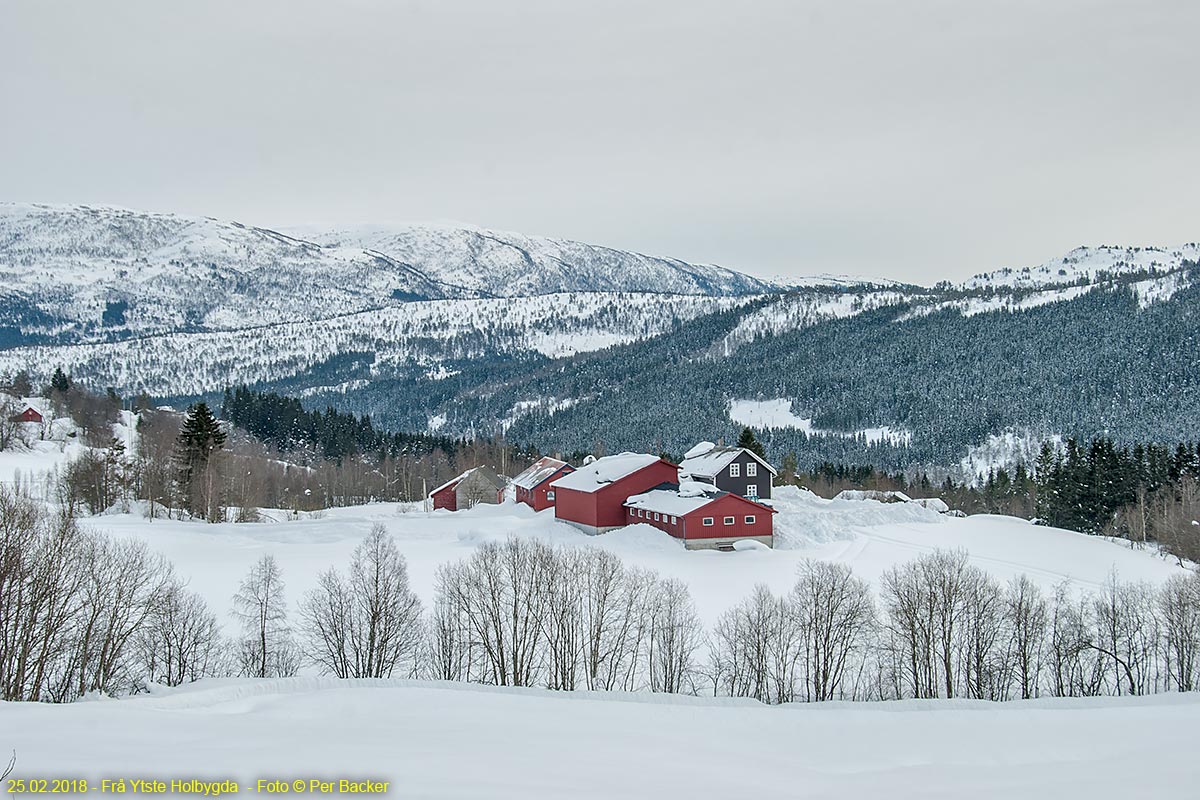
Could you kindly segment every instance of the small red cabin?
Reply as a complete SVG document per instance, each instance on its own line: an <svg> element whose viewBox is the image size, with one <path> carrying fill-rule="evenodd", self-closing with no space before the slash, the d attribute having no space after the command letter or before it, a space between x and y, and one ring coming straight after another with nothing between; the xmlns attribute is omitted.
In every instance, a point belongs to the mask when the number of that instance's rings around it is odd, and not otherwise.
<svg viewBox="0 0 1200 800"><path fill-rule="evenodd" d="M513 479L516 501L530 506L536 511L541 511L555 506L556 490L549 485L555 480L574 471L573 467L561 460L549 457L543 457Z"/></svg>
<svg viewBox="0 0 1200 800"><path fill-rule="evenodd" d="M630 496L648 491L661 484L677 481L677 466L659 457L647 454L624 453L599 459L553 481L548 485L556 492L555 517L591 534L603 533L627 525L624 503Z"/></svg>
<svg viewBox="0 0 1200 800"><path fill-rule="evenodd" d="M665 484L645 493L630 497L625 503L627 524L643 523L655 527L684 542L686 549L708 549L731 550L737 540L752 540L773 547L773 521L774 509L743 497L690 481L682 490L678 484Z"/></svg>
<svg viewBox="0 0 1200 800"><path fill-rule="evenodd" d="M27 406L22 412L12 417L12 420L18 422L27 422L41 424L44 418L42 414L31 406Z"/></svg>

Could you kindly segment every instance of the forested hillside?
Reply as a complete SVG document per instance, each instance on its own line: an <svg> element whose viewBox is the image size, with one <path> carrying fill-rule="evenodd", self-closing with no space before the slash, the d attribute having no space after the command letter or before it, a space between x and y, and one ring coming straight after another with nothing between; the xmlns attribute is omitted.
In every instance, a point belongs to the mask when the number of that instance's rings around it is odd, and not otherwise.
<svg viewBox="0 0 1200 800"><path fill-rule="evenodd" d="M344 395L346 406L374 413L378 422L404 428L420 427L423 417L445 414L449 430L463 430L521 412L508 429L509 437L549 451L601 445L608 452L653 446L679 453L698 440L735 436L739 427L727 416L732 399L785 399L822 434L787 428L766 429L760 434L774 459L791 451L803 465L825 460L895 467L959 464L968 447L1006 429L1029 429L1041 435L1112 436L1121 441L1177 441L1200 427L1200 288L1183 288L1167 302L1143 304L1127 284L1119 284L1071 299L1021 310L1003 310L965 316L953 308L915 316L906 305L886 307L740 343L730 354L712 350L743 318L740 310L713 314L682 325L671 334L597 353L546 362L463 364L457 375L441 380L378 380ZM871 439L857 431L887 425L912 433L905 440Z"/></svg>

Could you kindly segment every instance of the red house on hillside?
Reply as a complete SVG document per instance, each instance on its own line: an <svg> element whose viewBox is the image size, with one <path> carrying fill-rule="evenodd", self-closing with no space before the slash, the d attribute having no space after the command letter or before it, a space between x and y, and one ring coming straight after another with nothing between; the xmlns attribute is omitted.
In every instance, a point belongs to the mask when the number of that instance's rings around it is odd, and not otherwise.
<svg viewBox="0 0 1200 800"><path fill-rule="evenodd" d="M12 421L19 422L27 422L41 424L44 419L42 414L37 410L31 406L27 406L22 412L12 417Z"/></svg>
<svg viewBox="0 0 1200 800"><path fill-rule="evenodd" d="M513 479L516 501L531 506L536 512L555 506L556 491L549 485L556 479L574 471L573 467L561 460L549 457L543 457Z"/></svg>
<svg viewBox="0 0 1200 800"><path fill-rule="evenodd" d="M629 497L624 504L627 524L646 523L682 540L687 549L707 549L732 550L736 541L754 540L773 548L773 508L700 482L685 481L682 485L668 482L647 492Z"/></svg>
<svg viewBox="0 0 1200 800"><path fill-rule="evenodd" d="M548 487L556 492L555 505L555 517L590 534L604 533L628 524L624 503L631 496L645 492L664 483L671 483L677 480L677 466L659 457L646 454L624 453L601 458L551 482Z"/></svg>

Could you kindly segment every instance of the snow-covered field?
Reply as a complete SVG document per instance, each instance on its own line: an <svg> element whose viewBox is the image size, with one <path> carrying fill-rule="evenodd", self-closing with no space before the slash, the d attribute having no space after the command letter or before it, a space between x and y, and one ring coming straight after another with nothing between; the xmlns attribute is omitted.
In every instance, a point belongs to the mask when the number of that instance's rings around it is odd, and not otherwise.
<svg viewBox="0 0 1200 800"><path fill-rule="evenodd" d="M0 752L18 751L17 778L142 779L236 781L243 796L259 794L257 780L388 781L390 797L438 798L715 797L1073 798L1190 797L1196 769L1188 757L1163 757L1162 742L1187 741L1200 722L1200 695L988 703L948 701L766 706L753 701L649 694L594 694L409 681L347 681L308 676L288 680L214 680L123 700L92 700L66 705L0 703ZM634 526L594 538L513 502L458 512L425 512L415 505L379 504L330 510L296 519L284 511L267 511L270 521L241 525L147 519L136 513L85 518L83 525L111 536L140 538L165 555L223 619L228 621L232 595L250 566L263 554L272 553L281 565L291 605L332 565L343 565L372 524L383 523L406 558L414 588L428 605L438 565L469 556L481 543L510 536L535 537L562 547L596 546L688 585L706 627L761 583L780 593L791 588L797 564L806 557L844 562L873 584L886 569L938 548L963 548L974 562L1002 580L1024 572L1047 590L1068 579L1079 588L1095 588L1115 568L1124 580L1160 581L1180 570L1172 561L1109 541L996 516L949 517L911 503L820 499L799 489L777 490L776 550L689 551L651 526ZM35 452L6 456L0 467L44 468L65 459L58 443L37 443Z"/></svg>
<svg viewBox="0 0 1200 800"><path fill-rule="evenodd" d="M997 516L947 517L914 504L825 500L798 489L780 491L776 501L776 549L733 552L685 551L677 541L649 526L637 525L593 538L555 520L552 511L537 513L513 502L458 512L406 510L392 503L329 510L316 518L289 520L285 512L274 512L280 522L249 524L212 524L148 519L136 514L106 515L85 520L86 526L113 535L141 538L171 559L184 577L222 614L244 575L261 555L273 554L280 563L292 602L315 585L318 574L332 565L347 565L352 550L375 522L384 524L406 558L414 588L427 604L432 598L436 570L441 564L469 556L481 543L513 536L535 537L562 547L596 546L610 551L625 561L684 581L690 588L702 620L711 625L720 614L750 594L757 583L785 593L794 583L797 564L806 557L849 563L858 575L874 583L885 570L937 549L966 549L973 561L1003 581L1024 572L1048 591L1066 579L1081 589L1096 588L1114 568L1124 580L1161 581L1180 569L1173 561L1111 541Z"/></svg>
<svg viewBox="0 0 1200 800"><path fill-rule="evenodd" d="M443 684L301 678L283 681L210 681L149 697L69 705L0 704L0 750L16 747L20 758L17 776L72 776L96 784L105 778L236 780L243 796L255 796L258 780L389 781L390 798L935 798L1086 800L1195 797L1196 765L1185 749L1161 747L1163 742L1190 742L1200 721L1200 695L988 703L906 701L890 703L765 706L749 701L655 695L600 695Z"/></svg>

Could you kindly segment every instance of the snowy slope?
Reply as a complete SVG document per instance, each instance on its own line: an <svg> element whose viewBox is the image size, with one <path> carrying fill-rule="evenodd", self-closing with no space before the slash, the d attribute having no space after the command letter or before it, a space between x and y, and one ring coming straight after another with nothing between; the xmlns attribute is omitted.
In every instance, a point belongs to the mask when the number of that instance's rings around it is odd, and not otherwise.
<svg viewBox="0 0 1200 800"><path fill-rule="evenodd" d="M473 229L415 225L350 237L344 233L315 237L319 243L236 222L102 207L0 203L0 283L9 313L25 334L69 341L184 330L224 330L350 314L416 299L538 295L553 292L621 291L720 296L751 294L777 289L772 284L722 268L701 266L569 241L542 239Z"/></svg>
<svg viewBox="0 0 1200 800"><path fill-rule="evenodd" d="M1080 589L1096 588L1114 568L1126 580L1162 581L1181 569L1166 559L1100 538L1038 526L1015 518L983 516L955 519L911 504L825 500L797 490L784 490L775 501L777 542L775 550L726 553L684 550L678 541L649 526L635 525L600 536L589 536L554 519L552 512L535 513L526 506L511 503L453 513L412 510L399 514L394 504L331 509L319 519L288 520L282 512L275 523L209 525L201 523L158 520L150 522L138 515L120 514L84 519L86 526L116 536L134 536L170 557L184 577L225 617L229 601L243 575L262 554L272 553L282 566L290 597L296 599L315 585L318 574L332 564L347 564L354 547L376 522L384 524L407 559L413 587L427 604L432 599L436 569L443 563L466 557L484 542L502 540L511 535L533 537L563 547L600 547L628 562L684 581L691 590L701 617L709 625L761 583L780 593L790 590L798 563L806 557L845 562L864 578L874 582L886 569L937 549L966 549L975 563L1003 580L1024 572L1049 592L1066 579Z"/></svg>
<svg viewBox="0 0 1200 800"><path fill-rule="evenodd" d="M690 264L676 259L660 258L561 239L542 238L466 226L411 224L386 226L370 225L308 233L311 240L329 246L366 249L412 266L446 285L465 287L491 296L525 296L550 292L591 291L646 291L662 293L728 295L760 293L778 288L772 284L719 266Z"/></svg>
<svg viewBox="0 0 1200 800"><path fill-rule="evenodd" d="M26 333L85 340L106 331L128 335L192 329L227 329L354 312L383 305L396 293L426 297L444 296L442 286L411 268L358 248L324 248L264 229L210 219L86 206L52 206L4 203L0 205L0 278L7 304L23 303L50 318L46 323L26 326Z"/></svg>
<svg viewBox="0 0 1200 800"><path fill-rule="evenodd" d="M547 800L565 798L921 798L1100 800L1151 797L1169 800L1194 796L1195 766L1188 757L1162 757L1162 741L1189 741L1200 721L1200 698L1190 695L1016 702L1003 705L964 701L762 706L751 702L676 696L566 693L430 683L297 679L276 681L209 681L152 696L65 706L0 703L0 751L18 750L17 778L69 776L94 782L120 777L238 781L241 797L257 796L258 779L389 781L388 797Z"/></svg>
<svg viewBox="0 0 1200 800"><path fill-rule="evenodd" d="M982 273L962 284L963 289L993 289L1001 287L1031 289L1064 285L1080 281L1093 282L1108 278L1140 273L1163 274L1177 270L1186 262L1200 262L1200 243L1189 243L1178 247L1122 247L1112 246L1080 247L1059 258L1032 267L1008 268Z"/></svg>
<svg viewBox="0 0 1200 800"><path fill-rule="evenodd" d="M390 307L318 319L302 319L234 330L166 333L106 343L25 346L0 351L0 373L38 365L60 365L77 378L97 386L112 386L123 392L145 391L161 396L221 391L225 386L287 378L343 353L371 353L372 374L391 373L419 365L429 378L449 377L450 373L439 366L443 361L482 357L499 353L539 353L552 357L591 351L667 332L677 323L741 305L753 298L635 293L562 293L523 298L518 304L508 299L463 299L411 302Z"/></svg>

